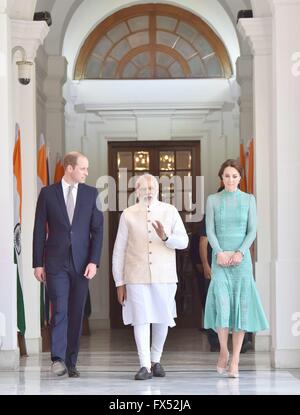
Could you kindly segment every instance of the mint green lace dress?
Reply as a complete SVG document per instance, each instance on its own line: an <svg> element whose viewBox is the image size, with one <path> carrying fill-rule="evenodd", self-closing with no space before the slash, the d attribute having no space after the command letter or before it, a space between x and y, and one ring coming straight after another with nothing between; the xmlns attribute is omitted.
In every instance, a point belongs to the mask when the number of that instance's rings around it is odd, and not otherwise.
<svg viewBox="0 0 300 415"><path fill-rule="evenodd" d="M234 192L224 191L208 196L206 211L206 229L209 242L213 249L212 262L212 278L209 288L206 302L204 324L205 329L229 328L230 331L240 331L255 332L267 329L269 327L257 290L253 274L251 257L249 249L256 237L256 206L254 196L243 192L238 189ZM241 251L244 255L242 262L238 266L224 267L219 266L216 261L216 253L223 251L237 251Z"/></svg>

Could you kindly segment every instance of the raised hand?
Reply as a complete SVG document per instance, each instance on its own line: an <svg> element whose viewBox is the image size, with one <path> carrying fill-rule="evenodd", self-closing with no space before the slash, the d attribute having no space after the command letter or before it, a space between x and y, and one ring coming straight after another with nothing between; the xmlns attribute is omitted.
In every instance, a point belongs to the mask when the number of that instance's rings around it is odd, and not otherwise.
<svg viewBox="0 0 300 415"><path fill-rule="evenodd" d="M156 232L160 239L166 239L166 235L164 229L164 228L160 221L156 220L155 223L153 221L152 225L154 228Z"/></svg>

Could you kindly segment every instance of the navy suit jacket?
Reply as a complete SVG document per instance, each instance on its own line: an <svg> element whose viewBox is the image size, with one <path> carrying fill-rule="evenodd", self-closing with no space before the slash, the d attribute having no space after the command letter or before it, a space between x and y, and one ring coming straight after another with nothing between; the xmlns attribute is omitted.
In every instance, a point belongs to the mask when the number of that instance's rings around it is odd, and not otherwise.
<svg viewBox="0 0 300 415"><path fill-rule="evenodd" d="M75 209L72 224L70 224L63 195L62 182L42 188L38 198L36 209L34 230L33 235L33 268L45 266L46 272L56 274L61 270L69 254L71 248L75 269L79 274L83 274L88 263L93 263L99 266L102 246L103 234L103 213L96 207L96 201L98 194L97 190L93 187L83 184L79 184L77 194Z"/></svg>

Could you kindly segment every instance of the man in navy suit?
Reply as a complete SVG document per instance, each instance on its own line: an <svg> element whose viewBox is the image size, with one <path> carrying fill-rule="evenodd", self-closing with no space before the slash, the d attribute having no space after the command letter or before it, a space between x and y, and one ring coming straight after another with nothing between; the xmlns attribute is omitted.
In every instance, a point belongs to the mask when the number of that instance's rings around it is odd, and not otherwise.
<svg viewBox="0 0 300 415"><path fill-rule="evenodd" d="M42 188L37 203L33 236L33 260L34 274L37 280L46 283L53 309L53 314L51 324L51 350L52 370L57 376L61 376L68 372L69 377L79 377L79 373L76 367L85 304L88 291L88 283L96 274L96 269L99 264L101 253L103 234L103 214L98 208L96 202L98 194L96 189L84 184L88 173L88 159L79 152L71 152L64 157L64 175L61 182Z"/></svg>

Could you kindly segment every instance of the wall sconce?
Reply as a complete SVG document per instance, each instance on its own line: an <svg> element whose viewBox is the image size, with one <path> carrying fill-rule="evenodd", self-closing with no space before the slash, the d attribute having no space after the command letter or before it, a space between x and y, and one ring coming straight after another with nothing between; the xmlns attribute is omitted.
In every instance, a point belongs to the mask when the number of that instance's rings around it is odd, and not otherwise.
<svg viewBox="0 0 300 415"><path fill-rule="evenodd" d="M18 67L18 78L19 82L23 85L27 85L30 83L31 77L31 68L33 64L33 62L27 60L26 55L24 48L20 46L15 46L12 51L12 56L16 51L20 51L22 55L22 59L21 61L17 61L16 64Z"/></svg>

